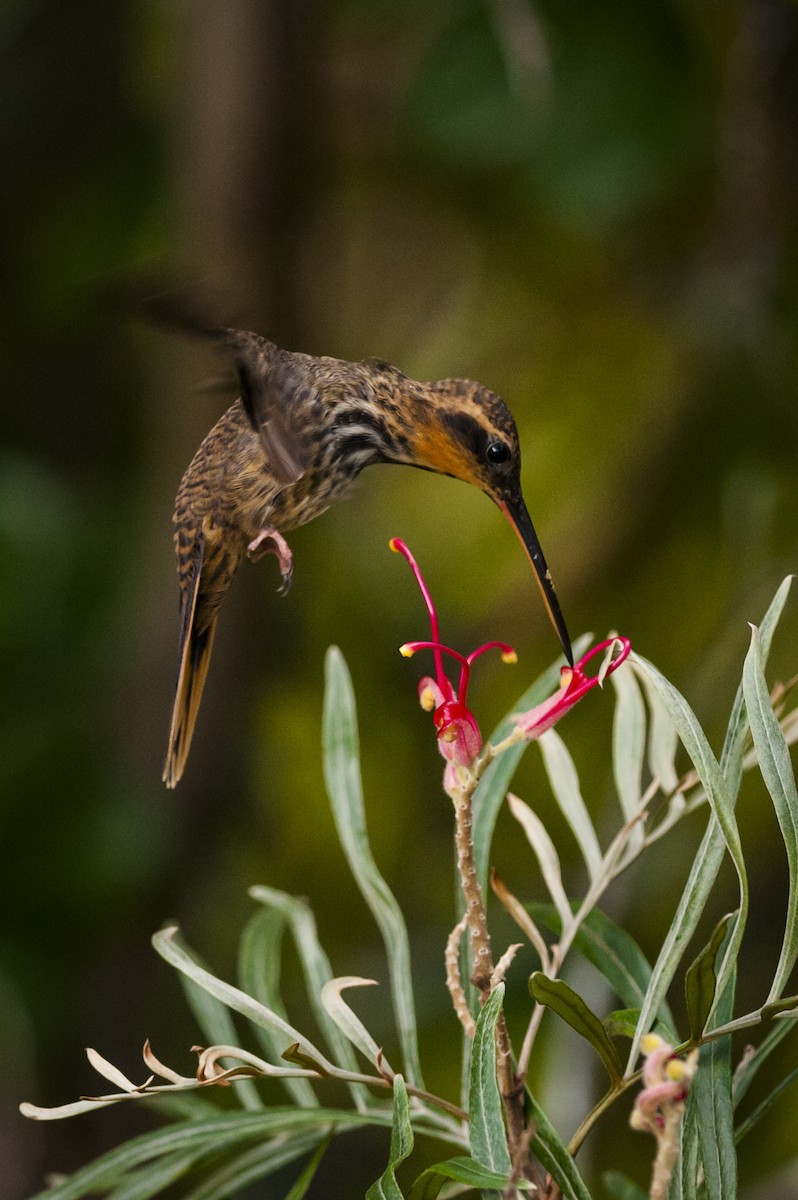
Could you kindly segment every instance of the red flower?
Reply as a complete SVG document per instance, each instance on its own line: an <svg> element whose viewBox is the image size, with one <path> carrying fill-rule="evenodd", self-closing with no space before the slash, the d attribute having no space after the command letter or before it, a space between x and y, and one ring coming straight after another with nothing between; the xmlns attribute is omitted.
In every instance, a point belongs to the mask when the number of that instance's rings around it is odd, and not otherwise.
<svg viewBox="0 0 798 1200"><path fill-rule="evenodd" d="M482 739L476 719L466 705L471 665L481 655L490 649L499 649L503 662L514 663L518 659L512 647L501 641L486 642L466 657L440 642L437 611L423 576L410 550L400 538L392 538L389 544L392 550L402 554L411 566L425 601L430 620L432 640L408 642L399 649L406 658L421 650L432 650L436 677L425 676L419 683L419 699L423 708L432 712L440 751L448 763L469 767L482 749ZM592 648L572 667L562 667L560 689L547 700L515 718L517 728L527 740L536 739L549 729L590 690L620 666L630 652L629 640L622 637L611 637ZM585 675L584 666L602 651L618 646L618 652L596 676ZM444 654L461 665L457 689L444 671L443 660Z"/></svg>

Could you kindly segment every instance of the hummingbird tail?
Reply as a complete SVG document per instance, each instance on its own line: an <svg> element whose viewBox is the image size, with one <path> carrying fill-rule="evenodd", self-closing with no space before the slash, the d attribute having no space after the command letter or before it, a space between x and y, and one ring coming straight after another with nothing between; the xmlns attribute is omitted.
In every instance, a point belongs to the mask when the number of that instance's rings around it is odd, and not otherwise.
<svg viewBox="0 0 798 1200"><path fill-rule="evenodd" d="M199 633L193 625L183 645L176 691L170 726L168 748L162 778L167 787L174 788L182 777L190 748L210 661L216 627L215 615L209 626Z"/></svg>
<svg viewBox="0 0 798 1200"><path fill-rule="evenodd" d="M204 532L198 532L189 551L185 553L188 566L181 583L181 613L179 643L179 668L169 734L168 748L162 778L167 787L174 788L183 774L191 743L208 670L216 628L216 611L207 612L207 601L200 601L201 584L206 555L206 540Z"/></svg>

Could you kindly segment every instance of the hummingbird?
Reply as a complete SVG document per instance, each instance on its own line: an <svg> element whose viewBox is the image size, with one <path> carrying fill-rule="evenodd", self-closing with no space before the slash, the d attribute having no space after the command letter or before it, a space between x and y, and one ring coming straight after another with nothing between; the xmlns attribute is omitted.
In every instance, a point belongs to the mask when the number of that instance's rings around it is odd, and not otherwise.
<svg viewBox="0 0 798 1200"><path fill-rule="evenodd" d="M534 569L542 597L569 664L574 664L570 641L551 578L521 491L519 438L514 419L501 397L478 382L454 378L419 383L380 359L353 362L286 351L256 333L241 329L200 330L232 352L241 393L208 433L185 472L178 489L173 520L179 582L179 668L162 781L172 789L183 776L209 666L219 610L239 565L273 553L278 561L284 593L292 581L293 557L284 535L314 519L348 494L361 470L374 463L404 464L454 477L478 487L496 503L515 530Z"/></svg>

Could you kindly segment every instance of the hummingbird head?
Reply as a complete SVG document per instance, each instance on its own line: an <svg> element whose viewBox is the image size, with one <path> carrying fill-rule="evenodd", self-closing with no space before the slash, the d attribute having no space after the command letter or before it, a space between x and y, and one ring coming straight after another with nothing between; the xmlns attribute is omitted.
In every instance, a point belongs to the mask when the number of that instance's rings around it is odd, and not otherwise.
<svg viewBox="0 0 798 1200"><path fill-rule="evenodd" d="M428 384L414 394L410 407L412 420L405 429L407 450L401 461L460 479L479 488L497 504L515 531L533 567L547 611L561 643L566 659L573 666L571 644L547 564L523 497L520 478L521 462L520 444L514 419L503 400L488 388L469 380L450 379Z"/></svg>

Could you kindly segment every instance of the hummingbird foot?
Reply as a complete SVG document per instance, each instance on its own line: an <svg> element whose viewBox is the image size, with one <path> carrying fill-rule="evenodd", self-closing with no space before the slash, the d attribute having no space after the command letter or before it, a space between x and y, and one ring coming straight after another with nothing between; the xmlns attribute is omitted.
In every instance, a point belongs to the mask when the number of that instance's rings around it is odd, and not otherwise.
<svg viewBox="0 0 798 1200"><path fill-rule="evenodd" d="M250 562L257 562L266 554L272 553L277 557L282 578L282 585L278 590L281 595L286 594L289 589L294 571L293 554L284 537L273 526L260 531L247 547L247 554Z"/></svg>

